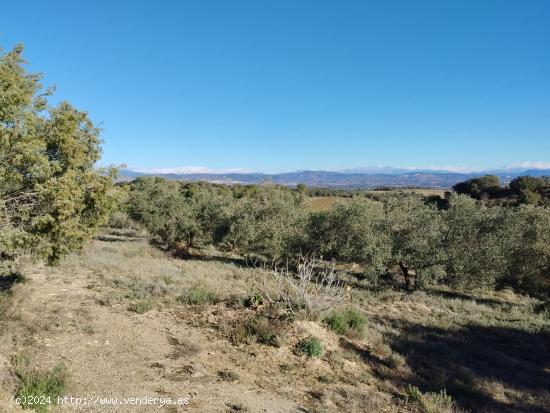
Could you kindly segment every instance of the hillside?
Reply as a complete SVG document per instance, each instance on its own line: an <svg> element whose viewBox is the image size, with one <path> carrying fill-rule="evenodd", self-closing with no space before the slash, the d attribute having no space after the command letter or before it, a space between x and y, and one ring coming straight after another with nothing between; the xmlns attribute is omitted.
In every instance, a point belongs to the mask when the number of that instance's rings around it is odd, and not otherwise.
<svg viewBox="0 0 550 413"><path fill-rule="evenodd" d="M389 290L374 292L365 290L350 277L347 304L357 307L367 320L363 331L345 335L334 333L322 322L287 319L268 312L266 306L246 306L246 299L261 276L261 270L247 268L208 249L203 259L176 259L148 245L147 238L109 230L79 253L70 255L57 269L27 262L21 269L21 277L2 284L0 322L0 412L20 411L9 401L19 382L13 356L26 356L31 367L43 372L63 364L67 372L64 394L73 396L190 398L187 406L83 406L62 409L85 412L143 411L260 412L457 412L468 409L474 412L545 412L550 408L548 316L537 300L519 296L507 290L485 295L471 296L442 289L410 294ZM325 351L320 358L311 358L299 352L299 341L312 335L320 339ZM276 342L244 327L259 320L271 320L265 330L277 335Z"/></svg>
<svg viewBox="0 0 550 413"><path fill-rule="evenodd" d="M545 176L550 175L550 169L527 169L499 170L468 173L459 173L447 171L429 171L425 170L413 171L402 169L395 170L353 171L349 172L313 171L302 171L276 174L254 173L146 173L125 169L120 172L120 179L124 181L131 180L138 176L148 175L161 176L168 179L190 181L204 181L216 183L235 184L256 184L268 181L277 184L292 186L303 184L313 187L343 188L350 189L368 189L387 186L392 187L414 187L448 189L460 182L487 174L492 174L498 176L504 184L509 182L516 177L524 175L537 176Z"/></svg>

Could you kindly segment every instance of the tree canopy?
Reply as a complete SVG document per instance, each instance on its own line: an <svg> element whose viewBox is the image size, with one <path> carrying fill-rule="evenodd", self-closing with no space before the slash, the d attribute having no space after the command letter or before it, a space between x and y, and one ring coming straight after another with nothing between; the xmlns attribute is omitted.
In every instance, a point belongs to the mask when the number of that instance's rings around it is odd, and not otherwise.
<svg viewBox="0 0 550 413"><path fill-rule="evenodd" d="M100 159L100 131L89 118L86 112L79 111L66 101L54 107L50 106L47 99L53 92L50 88L42 92L41 75L26 72L22 46L16 46L13 50L0 55L0 259L5 263L27 252L46 259L49 264L55 263L65 254L80 247L106 219L113 202L112 189L112 177L110 173L100 173L94 169L94 163Z"/></svg>

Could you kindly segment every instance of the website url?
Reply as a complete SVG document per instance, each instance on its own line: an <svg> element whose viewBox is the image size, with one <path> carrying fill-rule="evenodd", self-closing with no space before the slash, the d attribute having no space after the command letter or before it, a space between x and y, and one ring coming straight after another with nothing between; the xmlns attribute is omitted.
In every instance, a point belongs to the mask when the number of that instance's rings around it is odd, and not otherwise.
<svg viewBox="0 0 550 413"><path fill-rule="evenodd" d="M40 405L50 405L56 402L58 405L73 406L82 406L86 405L97 406L111 406L116 405L121 406L125 405L132 406L150 406L154 405L161 407L172 405L184 406L189 404L190 399L186 397L170 398L172 397L153 397L149 396L137 397L104 397L97 395L92 396L77 397L73 396L58 396L57 400L47 396L11 397L11 403L25 406Z"/></svg>

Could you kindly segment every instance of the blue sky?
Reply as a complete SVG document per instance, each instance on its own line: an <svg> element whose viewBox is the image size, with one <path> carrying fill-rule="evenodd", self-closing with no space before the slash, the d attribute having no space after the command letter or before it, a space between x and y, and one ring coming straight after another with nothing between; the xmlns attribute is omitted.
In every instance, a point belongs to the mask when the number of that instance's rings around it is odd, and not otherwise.
<svg viewBox="0 0 550 413"><path fill-rule="evenodd" d="M93 120L102 124L105 143L102 164L125 163L134 168L159 168L198 166L215 169L239 168L268 172L310 169L336 169L367 165L428 166L496 167L524 162L550 162L550 0L375 1L265 0L187 1L55 1L41 2L20 0L3 3L0 18L0 44L5 50L22 41L31 70L45 73L45 83L57 85L56 99L64 99L89 112Z"/></svg>

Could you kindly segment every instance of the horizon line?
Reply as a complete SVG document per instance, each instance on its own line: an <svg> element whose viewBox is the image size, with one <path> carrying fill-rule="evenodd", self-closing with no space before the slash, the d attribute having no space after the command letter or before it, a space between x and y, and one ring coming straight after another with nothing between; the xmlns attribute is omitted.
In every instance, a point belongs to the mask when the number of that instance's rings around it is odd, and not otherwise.
<svg viewBox="0 0 550 413"><path fill-rule="evenodd" d="M182 175L205 174L214 174L218 175L227 174L259 174L272 175L289 173L312 172L360 173L401 173L430 171L437 172L462 173L467 174L471 173L496 172L503 172L507 171L514 172L531 169L538 170L550 169L550 162L520 162L501 167L489 168L481 168L457 166L428 166L424 167L412 166L387 166L383 165L342 168L299 169L274 172L256 171L244 168L212 168L204 166L188 166L153 168L143 168L127 166L122 168L129 171L146 174L173 174Z"/></svg>

